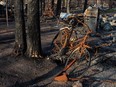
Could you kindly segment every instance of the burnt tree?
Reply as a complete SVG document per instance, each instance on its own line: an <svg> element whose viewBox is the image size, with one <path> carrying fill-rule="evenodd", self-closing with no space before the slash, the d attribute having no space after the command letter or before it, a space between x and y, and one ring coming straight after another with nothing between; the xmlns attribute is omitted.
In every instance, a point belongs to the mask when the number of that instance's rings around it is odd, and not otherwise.
<svg viewBox="0 0 116 87"><path fill-rule="evenodd" d="M54 9L54 0L51 0L51 7L53 11Z"/></svg>
<svg viewBox="0 0 116 87"><path fill-rule="evenodd" d="M84 0L84 5L83 12L86 10L87 6L88 0Z"/></svg>
<svg viewBox="0 0 116 87"><path fill-rule="evenodd" d="M56 16L60 14L61 8L61 4L62 0L57 0L57 2L56 13L55 14Z"/></svg>
<svg viewBox="0 0 116 87"><path fill-rule="evenodd" d="M109 9L112 9L113 4L113 0L109 0Z"/></svg>
<svg viewBox="0 0 116 87"><path fill-rule="evenodd" d="M40 33L40 25L39 10L39 0L28 0L28 6L27 7L29 8L27 12L27 55L30 57L36 57L37 58L42 56L41 40Z"/></svg>
<svg viewBox="0 0 116 87"><path fill-rule="evenodd" d="M40 13L42 16L43 11L42 6L42 0L39 0L39 3L40 7L39 5L40 9Z"/></svg>
<svg viewBox="0 0 116 87"><path fill-rule="evenodd" d="M15 18L15 46L13 52L14 53L17 55L22 54L24 54L26 50L26 36L25 27L24 16L23 1L24 0L15 0L14 3L14 8L15 12L14 10Z"/></svg>

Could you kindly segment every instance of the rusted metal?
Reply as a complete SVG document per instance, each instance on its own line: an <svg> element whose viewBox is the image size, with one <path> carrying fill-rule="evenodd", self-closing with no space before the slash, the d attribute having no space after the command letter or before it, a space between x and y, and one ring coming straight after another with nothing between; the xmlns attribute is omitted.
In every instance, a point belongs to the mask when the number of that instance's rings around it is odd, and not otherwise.
<svg viewBox="0 0 116 87"><path fill-rule="evenodd" d="M66 73L62 73L62 75L59 75L54 78L55 81L66 82L68 81L68 77L67 77Z"/></svg>
<svg viewBox="0 0 116 87"><path fill-rule="evenodd" d="M73 44L75 41L73 41L72 42L70 41L70 37L71 37L72 33L75 30L71 29L70 30L66 28L62 30L61 32L63 32L62 37L61 39L65 42L62 44L61 41L57 41L57 39L54 42L55 45L58 49L65 48L68 45L68 46L70 49L73 49L76 48L79 45L73 46ZM78 18L75 17L76 15L71 16L69 18L75 18L77 20L77 22L81 23L83 26L86 27L88 30L85 36L82 38L81 39L75 39L75 40L78 40L76 42L80 42L79 44L84 47L86 47L86 48L90 48L89 46L86 45L84 45L90 33L92 33L92 30L90 29L89 26L81 21ZM62 47L60 47L57 45L57 43L60 43L62 45ZM83 40L82 42L81 40ZM81 41L81 42L80 41Z"/></svg>
<svg viewBox="0 0 116 87"><path fill-rule="evenodd" d="M67 82L68 80L73 81L80 80L78 81L89 80L89 79L94 80L99 82L103 82L116 83L116 81L108 80L93 79L89 77L82 77L82 76L78 78L77 77L73 78L71 78L67 75L69 75L66 71L70 68L71 68L73 64L77 61L78 61L79 57L80 59L81 57L85 52L86 48L87 49L93 48L86 43L88 38L89 38L89 37L91 33L95 33L95 29L90 29L93 28L88 25L89 24L84 23L75 16L77 15L73 15L69 16L69 18L73 18L77 20L77 22L82 24L84 27L88 29L88 31L87 31L85 36L81 38L77 38L72 40L70 40L72 32L74 31L72 29L72 31L68 29L64 29L63 32L64 32L63 35L64 37L61 39L65 42L62 43L60 40L59 43L61 43L62 46L60 47L58 46L57 41L57 40L53 42L55 42L55 46L59 48L60 51L61 49L66 47L70 48L67 50L72 52L76 50L77 48L78 50L78 54L81 55L77 58L73 58L75 59L71 60L71 63L69 60L69 64L68 62L65 67L54 79L54 80L59 81ZM97 53L97 48L101 47L110 46L111 44L112 43L106 44L108 43L102 43L104 44L100 44L99 46L93 46L96 48L96 52L94 53ZM95 18L95 23L97 22L96 19L97 21L98 13L98 8L97 10L97 14L93 15L95 14L92 15L97 18ZM93 26L95 27L98 24L94 24L96 25L94 26L95 25L91 25ZM82 64L78 65L81 66L81 65ZM70 55L72 54L67 54ZM75 43L77 44L74 44Z"/></svg>
<svg viewBox="0 0 116 87"><path fill-rule="evenodd" d="M63 46L59 47L57 41L58 43L57 38L54 42L54 43L57 49L58 47L59 50L66 47L70 48L67 50L70 51L73 53L73 51L78 50L79 57L80 59L82 55L84 55L86 49L87 51L88 47L90 50L91 47L90 46L86 44L86 42L89 37L89 36L92 32L92 31L87 24L84 23L77 18L76 19L75 15L74 15L70 17L71 19L71 17L77 20L77 22L82 24L82 25L88 29L88 30L85 36L79 39L75 39L75 41L70 41L70 38L72 34L73 30L72 28L71 30L67 29L69 30L65 29L62 31L65 33L62 34L64 38L63 37L62 40L64 39L64 43L62 45L62 41L60 41L58 42ZM69 68L71 68L72 65L77 61L78 61L78 58L74 58L74 59L70 61L72 62L68 61L70 62L65 64L66 65L64 69L54 78L54 80L61 81L67 82L66 81L71 80L71 77L69 80L69 78L66 72ZM87 55L85 59L86 60L88 61L87 57ZM76 43L78 44L73 44ZM69 55L71 55L70 53Z"/></svg>
<svg viewBox="0 0 116 87"><path fill-rule="evenodd" d="M69 49L74 49L78 47L83 48L91 48L91 47L85 44L86 40L88 39L89 35L91 32L92 31L88 31L86 35L82 38L78 39L77 42L80 42L75 46L74 46Z"/></svg>
<svg viewBox="0 0 116 87"><path fill-rule="evenodd" d="M61 81L65 81L66 82L69 78L67 76L66 71L76 62L78 58L74 58L61 72L54 78L54 80ZM88 33L83 37L81 42L78 44L76 44L78 45L70 49L74 49L73 50L77 48L79 48L80 52L79 50L80 53L79 53L81 57L83 55L86 48L90 48L91 47L85 44L85 43L88 37L88 35L92 32L88 31L90 32L86 32Z"/></svg>
<svg viewBox="0 0 116 87"><path fill-rule="evenodd" d="M54 78L54 80L59 81L67 82L68 80L67 74L66 71L76 62L78 58L76 58L70 62L58 75Z"/></svg>
<svg viewBox="0 0 116 87"><path fill-rule="evenodd" d="M102 80L104 79L100 79L89 77L80 77L72 78L68 78L68 74L67 76L66 72L63 72L61 73L53 79L56 81L64 82L71 81L79 81L83 82L85 80L90 80L103 83L107 83L116 84L116 80L108 79L106 79Z"/></svg>

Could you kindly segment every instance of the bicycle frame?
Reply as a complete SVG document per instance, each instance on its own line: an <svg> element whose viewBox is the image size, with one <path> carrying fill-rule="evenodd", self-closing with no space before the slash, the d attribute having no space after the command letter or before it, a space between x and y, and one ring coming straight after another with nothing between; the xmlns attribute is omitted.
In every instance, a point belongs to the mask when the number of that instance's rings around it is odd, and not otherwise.
<svg viewBox="0 0 116 87"><path fill-rule="evenodd" d="M87 25L76 18L76 20L80 23L84 25L82 26L86 26L88 29L88 30L85 36L82 38L76 41L75 39L75 41L71 43L70 40L73 30L74 32L73 26L71 26L70 31L71 29L70 34L65 33L66 35L65 41L61 49L61 51L67 47L67 46L71 46L69 48L69 50L73 50L79 47L82 49L82 48L86 49L84 48L91 48L91 47L85 44L85 43L88 38L90 33L92 32L88 26L89 25ZM75 46L72 45L76 42L80 43ZM67 29L69 30L68 28L64 28L64 30ZM62 29L61 28L61 30L62 30Z"/></svg>

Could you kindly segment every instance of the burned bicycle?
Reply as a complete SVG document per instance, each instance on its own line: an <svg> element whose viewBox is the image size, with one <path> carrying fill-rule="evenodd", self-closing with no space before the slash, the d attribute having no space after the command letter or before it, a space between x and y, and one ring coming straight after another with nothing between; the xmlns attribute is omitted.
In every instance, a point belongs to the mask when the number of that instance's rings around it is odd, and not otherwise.
<svg viewBox="0 0 116 87"><path fill-rule="evenodd" d="M89 49L91 48L86 42L89 36L92 32L88 26L77 18L76 15L72 15L74 16L71 16L72 20L71 21L77 20L76 21L79 23L84 27L87 29L88 29L86 34L83 37L79 38L78 37L77 33L75 33L79 30L74 29L76 25L74 27L73 23L75 22L72 22L71 26L67 27L65 27L61 28L57 34L54 38L52 42L53 50L52 48L53 56L55 53L55 56L59 57L59 60L63 62L65 64L65 68L69 65L71 65L71 69L66 70L66 74L67 72L68 76L76 77L74 76L81 76L87 69L90 66L91 60L90 54L88 50Z"/></svg>

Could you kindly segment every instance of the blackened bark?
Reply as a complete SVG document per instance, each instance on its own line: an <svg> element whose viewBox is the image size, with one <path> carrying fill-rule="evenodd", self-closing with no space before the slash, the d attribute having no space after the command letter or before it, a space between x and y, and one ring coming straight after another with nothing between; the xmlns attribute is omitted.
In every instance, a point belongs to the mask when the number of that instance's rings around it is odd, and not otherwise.
<svg viewBox="0 0 116 87"><path fill-rule="evenodd" d="M51 7L54 12L54 0L51 0Z"/></svg>
<svg viewBox="0 0 116 87"><path fill-rule="evenodd" d="M27 19L28 17L27 22L27 27L28 25L27 30L27 53L29 57L37 57L35 58L42 56L41 40L40 33L40 25L39 10L39 0L28 0L28 8L29 8L27 12Z"/></svg>
<svg viewBox="0 0 116 87"><path fill-rule="evenodd" d="M84 5L83 12L86 10L87 6L87 4L88 0L85 0Z"/></svg>
<svg viewBox="0 0 116 87"><path fill-rule="evenodd" d="M43 11L45 11L45 0L42 0L43 4L42 5Z"/></svg>
<svg viewBox="0 0 116 87"><path fill-rule="evenodd" d="M41 16L43 11L42 10L42 0L40 0L40 14Z"/></svg>
<svg viewBox="0 0 116 87"><path fill-rule="evenodd" d="M15 0L14 3L14 8L15 12L14 10L15 18L15 46L14 53L15 51L16 55L20 55L18 54L23 53L24 54L26 50L26 35L25 28L24 15L23 2L23 0Z"/></svg>
<svg viewBox="0 0 116 87"><path fill-rule="evenodd" d="M61 8L61 1L63 0L57 0L57 4L56 11L56 15L55 13L56 16L60 14Z"/></svg>

